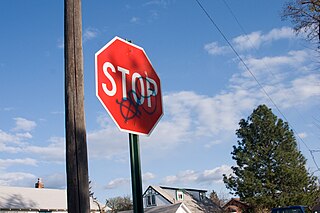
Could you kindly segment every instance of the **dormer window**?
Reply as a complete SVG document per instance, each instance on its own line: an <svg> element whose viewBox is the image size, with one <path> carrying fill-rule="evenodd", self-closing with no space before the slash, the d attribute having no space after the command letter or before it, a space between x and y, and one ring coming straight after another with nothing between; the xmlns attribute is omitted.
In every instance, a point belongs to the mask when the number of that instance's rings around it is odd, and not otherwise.
<svg viewBox="0 0 320 213"><path fill-rule="evenodd" d="M201 193L201 191L199 195L200 201L204 199L205 195L205 193Z"/></svg>
<svg viewBox="0 0 320 213"><path fill-rule="evenodd" d="M153 194L148 194L147 197L147 204L148 208L150 206L156 206L156 202L155 195Z"/></svg>

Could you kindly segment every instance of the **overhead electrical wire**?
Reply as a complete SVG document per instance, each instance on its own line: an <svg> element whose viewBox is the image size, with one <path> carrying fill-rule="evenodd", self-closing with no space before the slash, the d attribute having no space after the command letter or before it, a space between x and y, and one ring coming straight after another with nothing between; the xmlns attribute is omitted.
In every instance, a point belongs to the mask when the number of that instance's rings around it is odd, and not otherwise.
<svg viewBox="0 0 320 213"><path fill-rule="evenodd" d="M294 128L289 124L288 120L277 105L270 95L267 92L254 74L250 69L246 63L239 54L219 27L204 7L199 0L195 0L199 6L205 14L210 21L218 31L223 38L229 46L246 69L257 83L259 86L261 90L267 97L288 124L289 125L290 125L292 129L300 140L305 146L309 151L312 157L314 163L317 169L316 171L320 171L320 169L318 165L315 160L315 158L312 151L306 143L300 136ZM241 25L238 20L233 13L234 12L231 12L239 25L243 31L244 31L243 27ZM231 11L230 7L225 3L230 11Z"/></svg>
<svg viewBox="0 0 320 213"><path fill-rule="evenodd" d="M222 0L225 5L236 22L253 48L257 51L257 50L253 44L252 44L247 32L245 30L238 19L234 13L231 8L226 1L227 0ZM314 150L311 150L304 140L302 138L293 127L291 123L284 117L295 133L298 138L305 146L308 150L317 169L316 171L320 171L320 169L316 161L313 152L314 154ZM270 70L266 64L262 61L264 63L266 71L267 70L275 79L275 77L274 73ZM293 106L293 107L302 120L306 120L304 118L298 110ZM318 127L318 125L315 125L315 122L312 122L314 125ZM291 90L290 91L293 93Z"/></svg>

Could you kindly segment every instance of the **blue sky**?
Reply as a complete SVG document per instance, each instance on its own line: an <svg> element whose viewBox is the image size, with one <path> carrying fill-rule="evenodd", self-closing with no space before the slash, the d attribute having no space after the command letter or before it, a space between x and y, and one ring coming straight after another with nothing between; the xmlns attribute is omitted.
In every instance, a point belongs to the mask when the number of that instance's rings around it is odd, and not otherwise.
<svg viewBox="0 0 320 213"><path fill-rule="evenodd" d="M297 135L300 150L308 160L307 165L309 171L320 176L309 150L319 150L319 115L320 75L317 57L310 44L294 34L290 22L281 20L280 13L285 1L262 1L252 0L242 1L220 0L215 1L201 0L202 4L282 113L278 111L237 57L195 1L163 0L137 1L110 1L98 0L90 1L82 0L86 127L88 142L89 174L95 194L101 201L111 197L131 194L128 143L128 134L119 131L95 95L95 81L94 54L115 36L131 40L136 44L143 47L161 79L164 108L164 115L150 137L140 136L142 169L144 189L150 184L197 188L217 191L220 195L228 193L222 182L222 174L229 174L233 163L230 153L237 140L235 133L240 119L249 116L254 108L261 104L267 104L280 119L285 116ZM35 0L11 0L1 2L0 13L1 36L0 47L0 185L23 186L33 186L39 176L48 188L65 188L65 156L64 95L63 1ZM320 165L320 153L314 153L315 161Z"/></svg>

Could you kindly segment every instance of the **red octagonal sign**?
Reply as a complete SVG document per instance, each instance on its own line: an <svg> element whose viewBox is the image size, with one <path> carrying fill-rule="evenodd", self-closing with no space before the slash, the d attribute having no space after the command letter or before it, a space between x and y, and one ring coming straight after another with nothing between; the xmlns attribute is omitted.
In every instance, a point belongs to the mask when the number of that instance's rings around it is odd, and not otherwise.
<svg viewBox="0 0 320 213"><path fill-rule="evenodd" d="M104 107L116 123L120 130L136 134L149 135L160 119L163 113L160 80L151 63L143 49L118 37L115 37L95 54L96 95Z"/></svg>

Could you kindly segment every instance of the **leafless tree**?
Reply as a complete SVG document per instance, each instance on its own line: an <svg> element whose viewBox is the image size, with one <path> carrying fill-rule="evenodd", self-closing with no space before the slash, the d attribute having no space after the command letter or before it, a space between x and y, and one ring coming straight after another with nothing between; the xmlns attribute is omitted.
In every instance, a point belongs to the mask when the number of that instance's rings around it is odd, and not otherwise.
<svg viewBox="0 0 320 213"><path fill-rule="evenodd" d="M294 26L294 30L298 33L302 33L306 34L308 40L320 42L320 0L290 0L285 3L282 13L282 18L291 20ZM320 45L318 45L318 50L320 47Z"/></svg>

